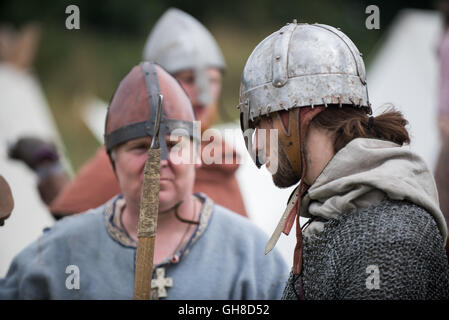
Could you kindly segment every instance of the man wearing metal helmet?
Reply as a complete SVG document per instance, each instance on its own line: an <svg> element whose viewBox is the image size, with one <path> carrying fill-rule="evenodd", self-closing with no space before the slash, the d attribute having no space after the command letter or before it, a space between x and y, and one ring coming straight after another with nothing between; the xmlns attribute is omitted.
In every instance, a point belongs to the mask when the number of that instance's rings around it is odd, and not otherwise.
<svg viewBox="0 0 449 320"><path fill-rule="evenodd" d="M289 272L279 252L270 257L263 256L264 233L249 221L214 203L206 194L193 194L196 167L200 165L197 159L198 136L195 132L194 116L190 101L178 82L159 66L146 62L136 67L123 79L115 93L108 109L105 130L105 144L120 186L121 193L103 205L86 213L60 220L37 241L21 252L13 261L6 278L0 280L0 299L130 299L133 295L137 234L145 162L154 131L157 106L162 102L162 112L159 135L162 155L160 175L159 210L154 258L154 269L152 285L153 298L182 299L279 299Z"/></svg>
<svg viewBox="0 0 449 320"><path fill-rule="evenodd" d="M221 93L221 77L226 65L220 49L212 35L200 22L190 15L176 8L170 8L162 15L153 28L147 39L143 52L143 60L155 62L162 66L179 81L191 100L195 114L196 120L201 121L202 130L209 128L217 116L218 100Z"/></svg>
<svg viewBox="0 0 449 320"><path fill-rule="evenodd" d="M248 149L257 166L265 164L277 186L286 187L299 183L289 200L286 210L266 247L266 253L273 248L282 232L288 234L295 221L297 242L294 252L292 271L283 295L286 299L449 299L449 269L443 246L447 237L447 226L439 207L436 187L432 176L423 160L403 146L411 141L405 126L407 122L397 110L389 110L375 117L371 115L363 60L355 45L344 33L330 26L319 24L298 24L294 21L264 39L254 50L246 62L242 77L239 105L242 129ZM299 216L309 219L301 228Z"/></svg>
<svg viewBox="0 0 449 320"><path fill-rule="evenodd" d="M12 212L14 207L14 201L13 199L11 190L8 183L3 177L4 176L0 175L0 226L4 225L6 219L8 219Z"/></svg>

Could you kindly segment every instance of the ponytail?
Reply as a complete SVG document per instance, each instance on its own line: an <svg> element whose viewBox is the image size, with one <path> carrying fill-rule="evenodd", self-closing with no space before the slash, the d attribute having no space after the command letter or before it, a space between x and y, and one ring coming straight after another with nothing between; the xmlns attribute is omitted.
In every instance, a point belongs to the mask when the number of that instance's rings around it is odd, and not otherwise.
<svg viewBox="0 0 449 320"><path fill-rule="evenodd" d="M400 111L396 110L392 107L375 117L367 115L364 110L355 108L351 106L344 106L340 107L332 105L324 111L320 113L312 120L311 125L317 128L321 128L331 132L335 136L334 147L334 151L337 152L353 139L360 138L369 138L390 141L402 145L410 143L409 133L405 127L408 123Z"/></svg>

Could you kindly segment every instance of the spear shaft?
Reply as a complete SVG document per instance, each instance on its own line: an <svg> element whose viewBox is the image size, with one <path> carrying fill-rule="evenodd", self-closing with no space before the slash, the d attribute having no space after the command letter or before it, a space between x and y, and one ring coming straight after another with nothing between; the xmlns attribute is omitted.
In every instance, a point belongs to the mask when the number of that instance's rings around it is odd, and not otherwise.
<svg viewBox="0 0 449 320"><path fill-rule="evenodd" d="M134 283L134 300L151 300L151 284L153 269L154 252L157 223L159 204L160 178L160 171L161 151L159 141L159 136L162 108L163 96L159 94L159 101L156 116L154 133L144 169L144 178L142 188L138 228L138 241L136 259L136 267Z"/></svg>

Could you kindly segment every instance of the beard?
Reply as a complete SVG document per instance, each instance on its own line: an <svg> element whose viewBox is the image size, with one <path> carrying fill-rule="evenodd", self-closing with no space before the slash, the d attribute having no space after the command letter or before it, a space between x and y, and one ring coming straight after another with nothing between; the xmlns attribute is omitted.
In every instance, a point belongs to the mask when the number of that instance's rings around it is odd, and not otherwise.
<svg viewBox="0 0 449 320"><path fill-rule="evenodd" d="M296 173L292 167L283 148L279 148L279 156L278 167L276 173L271 176L275 185L280 188L287 188L299 182L300 178Z"/></svg>

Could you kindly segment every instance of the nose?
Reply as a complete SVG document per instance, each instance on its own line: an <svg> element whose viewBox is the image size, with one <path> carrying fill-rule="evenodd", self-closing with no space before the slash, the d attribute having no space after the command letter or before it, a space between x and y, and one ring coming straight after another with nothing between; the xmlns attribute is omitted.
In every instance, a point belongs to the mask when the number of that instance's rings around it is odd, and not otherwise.
<svg viewBox="0 0 449 320"><path fill-rule="evenodd" d="M193 106L197 106L199 105L198 96L198 88L194 85L191 86L187 89L189 90L186 90L188 96Z"/></svg>
<svg viewBox="0 0 449 320"><path fill-rule="evenodd" d="M160 164L161 168L169 166L168 165L168 159L161 159L161 160Z"/></svg>

